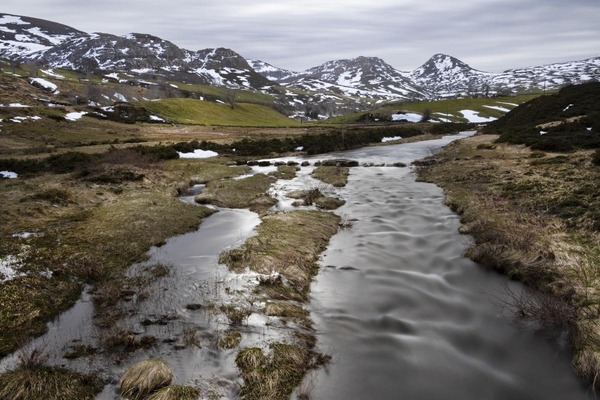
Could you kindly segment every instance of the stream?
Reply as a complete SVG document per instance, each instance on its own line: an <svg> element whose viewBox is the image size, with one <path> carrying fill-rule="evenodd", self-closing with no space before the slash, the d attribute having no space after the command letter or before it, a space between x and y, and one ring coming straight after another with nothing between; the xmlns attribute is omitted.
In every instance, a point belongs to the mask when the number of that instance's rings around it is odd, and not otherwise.
<svg viewBox="0 0 600 400"><path fill-rule="evenodd" d="M462 257L470 238L459 234L459 217L443 204L443 191L435 185L417 182L412 168L374 166L352 168L347 187L326 189L347 202L335 212L352 221L351 226L336 233L322 258L320 271L312 287L310 305L320 350L332 356L333 363L308 375L302 385L313 400L472 399L592 399L571 368L571 354L564 335L551 340L535 329L518 328L499 306L507 301L506 287L518 293L522 285ZM109 382L97 400L117 399L118 380L126 368L139 360L160 356L174 369L177 384L199 385L204 398L236 398L240 383L234 361L237 350L220 350L215 342L229 327L223 316L210 310L209 304L231 301L252 288L257 278L251 274L233 274L217 261L220 251L241 244L260 222L257 214L246 210L222 209L205 220L196 231L169 239L165 245L149 251L149 261L131 266L130 276L141 275L154 265L168 265L169 274L151 283L143 298L131 298L132 313L119 323L136 335L154 336L159 341L118 362L104 354L67 361L63 355L74 343L94 345L100 336L92 324L93 308L87 292L74 307L49 324L49 332L31 343L30 347L48 350L50 363L85 372L96 371ZM312 157L279 159L299 161L346 158L376 165L407 163L427 156L454 140L474 134L467 132L438 140L367 148ZM260 314L251 314L240 329L244 335L240 347L259 345L284 337L287 328ZM293 200L286 198L284 193L318 184L308 175L313 167L302 167L296 179L276 182L271 193L279 199L279 210L291 209ZM15 367L19 352L0 360L0 371ZM186 333L192 332L198 345L184 344ZM193 201L193 191L181 201Z"/></svg>
<svg viewBox="0 0 600 400"><path fill-rule="evenodd" d="M443 190L432 184L416 182L414 174L409 169L371 168L352 168L348 184L339 194L348 202L336 212L355 218L352 228L341 231L333 237L322 259L320 272L312 287L311 313L316 324L319 347L333 357L334 363L306 378L304 385L308 387L314 400L373 399L524 399L586 399L593 398L571 368L571 355L565 334L550 339L537 330L517 328L500 306L508 301L507 288L516 294L522 290L522 285L465 258L463 253L471 238L457 233L460 224L458 216L443 204ZM399 161L409 162L426 156L445 141L436 141L350 151L342 155L347 158L376 163Z"/></svg>

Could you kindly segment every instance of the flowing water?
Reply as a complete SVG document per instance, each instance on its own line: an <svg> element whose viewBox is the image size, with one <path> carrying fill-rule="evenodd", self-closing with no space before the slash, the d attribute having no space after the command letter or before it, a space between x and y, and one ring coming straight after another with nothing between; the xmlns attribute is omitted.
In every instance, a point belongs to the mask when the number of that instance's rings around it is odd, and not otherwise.
<svg viewBox="0 0 600 400"><path fill-rule="evenodd" d="M339 193L348 203L337 211L355 219L351 228L335 235L322 259L322 268L312 288L311 312L315 321L320 348L333 356L333 364L306 379L305 387L312 388L312 400L379 399L530 399L591 399L570 365L571 354L564 340L552 341L534 329L522 329L515 326L499 307L508 300L507 287L514 292L521 290L520 285L463 257L469 238L458 234L459 221L457 215L443 205L443 191L434 185L416 182L414 174L407 169L370 167L352 169L348 185ZM343 156L365 162L411 161L425 156L445 141L435 141L346 152Z"/></svg>
<svg viewBox="0 0 600 400"><path fill-rule="evenodd" d="M431 184L417 182L411 168L374 167L353 167L347 187L329 190L348 202L336 212L353 220L353 225L334 236L322 259L322 268L312 287L311 309L320 348L333 357L333 364L308 376L303 385L313 400L406 399L584 399L591 398L570 367L570 355L564 340L552 341L532 329L517 329L499 307L506 299L505 287L519 291L521 286L461 256L470 238L458 235L459 218L444 205L442 190ZM157 263L168 265L171 273L149 285L144 301L134 298L129 301L135 311L119 323L137 335L153 336L159 340L151 348L138 350L119 364L111 356L103 355L71 361L64 359L64 352L75 343L94 345L100 337L92 322L93 307L86 293L74 308L49 325L49 333L33 342L32 347L48 349L51 364L64 365L83 372L97 371L111 382L97 398L101 400L117 399L116 388L124 369L136 361L159 356L173 367L179 384L201 385L206 395L211 393L237 399L236 389L240 382L234 363L236 350L220 351L215 343L220 334L228 329L228 322L206 307L211 302L226 302L251 289L257 278L251 274L233 275L217 262L219 252L244 241L259 222L258 216L248 210L222 210L205 220L197 231L170 239L163 247L151 249L149 262L132 266L130 273L136 276ZM377 165L411 161L428 155L458 137L454 136L434 141L370 148L309 158L310 160L343 157ZM263 344L285 336L286 327L258 314L252 314L241 328L243 334L242 347ZM280 198L279 209L290 209L293 200L285 198L285 192L317 184L309 175L311 168L303 168L295 180L278 182L271 192ZM196 332L200 347L184 345L186 331ZM17 353L0 361L0 370L11 368L17 363ZM202 187L198 185L183 201L190 201ZM225 288L238 294L229 297Z"/></svg>

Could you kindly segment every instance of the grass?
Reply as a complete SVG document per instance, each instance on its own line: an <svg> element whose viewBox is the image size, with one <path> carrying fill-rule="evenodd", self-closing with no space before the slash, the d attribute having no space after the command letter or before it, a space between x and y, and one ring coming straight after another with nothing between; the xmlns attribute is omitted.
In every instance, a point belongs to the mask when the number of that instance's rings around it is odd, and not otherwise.
<svg viewBox="0 0 600 400"><path fill-rule="evenodd" d="M237 353L236 362L244 382L240 395L247 399L287 399L295 387L299 385L307 371L325 363L328 357L314 350L316 339L311 331L312 322L308 313L300 304L307 301L311 282L318 269L316 262L320 254L325 248L331 236L337 232L341 218L328 212L302 210L283 213L268 213L262 216L262 222L257 228L257 234L246 241L241 247L223 252L220 256L219 262L227 264L232 271L243 271L249 269L263 275L258 286L256 295L266 300L266 305L263 311L266 315L279 317L285 322L295 325L294 331L299 339L294 343L271 343L269 355L265 355L260 348L246 348Z"/></svg>
<svg viewBox="0 0 600 400"><path fill-rule="evenodd" d="M86 375L72 372L60 367L50 367L45 365L47 358L46 354L37 350L33 350L29 353L20 355L21 364L14 370L9 371L0 375L0 398L15 400L54 400L71 399L92 400L101 390L104 384L98 377L91 375Z"/></svg>
<svg viewBox="0 0 600 400"><path fill-rule="evenodd" d="M311 175L312 177L328 184L330 184L336 187L344 187L348 181L349 171L349 167L325 166L320 166L315 168Z"/></svg>
<svg viewBox="0 0 600 400"><path fill-rule="evenodd" d="M233 90L239 101L245 103L268 104L275 104L275 98L270 95L258 92L243 90L228 89L221 87L196 84L185 84L177 82L170 82L182 90L194 92L203 95L207 95L224 100L228 90Z"/></svg>
<svg viewBox="0 0 600 400"><path fill-rule="evenodd" d="M242 335L239 331L233 330L229 330L224 333L222 337L219 338L218 343L219 348L224 349L232 349L238 346L242 339Z"/></svg>
<svg viewBox="0 0 600 400"><path fill-rule="evenodd" d="M248 208L259 211L263 211L275 204L275 200L265 194L276 178L262 174L257 174L240 180L232 180L228 179L209 182L201 194L195 197L195 202L202 204L213 204L221 207L238 208Z"/></svg>
<svg viewBox="0 0 600 400"><path fill-rule="evenodd" d="M171 384L174 377L173 372L166 363L159 359L149 359L137 363L128 369L121 380L119 392L121 396L130 400L140 400L146 398L154 392Z"/></svg>
<svg viewBox="0 0 600 400"><path fill-rule="evenodd" d="M550 296L550 301L544 302L516 299L526 310L520 314L544 325L548 321L562 321L573 328L574 365L581 376L597 387L600 370L600 301L597 294L600 289L600 233L597 210L599 206L600 194L597 186L589 183L600 180L600 169L592 165L591 151L578 151L565 156L535 153L524 146L500 144L489 146L497 136L482 135L451 144L435 157L436 163L419 171L419 177L444 187L446 203L461 216L461 232L472 234L475 243L465 253L475 261L495 268ZM530 304L541 304L543 308L536 309Z"/></svg>
<svg viewBox="0 0 600 400"><path fill-rule="evenodd" d="M299 123L268 107L256 104L240 103L233 108L228 105L192 99L164 99L157 101L144 101L136 103L151 111L149 112L156 114L176 123L210 125L247 126L288 127L299 126Z"/></svg>
<svg viewBox="0 0 600 400"><path fill-rule="evenodd" d="M240 393L244 399L252 400L257 399L267 399L278 400L288 399L294 388L298 386L307 372L319 365L323 360L318 358L303 346L285 343L272 343L270 347L270 353L267 357L260 348L245 348L236 356L236 363L244 380L244 384Z"/></svg>
<svg viewBox="0 0 600 400"><path fill-rule="evenodd" d="M171 385L160 389L145 399L148 400L196 400L200 394L200 393L196 388L188 386L175 385Z"/></svg>
<svg viewBox="0 0 600 400"><path fill-rule="evenodd" d="M481 117L492 117L499 118L505 114L504 112L492 109L484 106L493 106L511 109L515 107L511 104L521 104L532 99L540 96L540 94L524 94L515 96L488 98L473 98L453 99L408 103L402 103L385 106L379 109L367 112L362 112L334 118L327 120L327 122L334 123L352 123L357 121L362 115L370 113L375 114L380 114L386 116L402 111L419 113L423 114L426 110L430 111L432 118L446 118L453 122L467 122L459 110L470 110L477 111Z"/></svg>

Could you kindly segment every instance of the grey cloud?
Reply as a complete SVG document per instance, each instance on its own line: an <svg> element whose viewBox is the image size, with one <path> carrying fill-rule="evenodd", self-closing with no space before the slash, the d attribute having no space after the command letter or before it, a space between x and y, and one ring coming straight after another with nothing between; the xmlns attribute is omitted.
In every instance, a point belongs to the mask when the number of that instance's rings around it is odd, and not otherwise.
<svg viewBox="0 0 600 400"><path fill-rule="evenodd" d="M591 57L600 55L600 31L596 19L600 12L598 0L578 0L567 2L563 0L469 0L458 2L415 0L381 0L374 2L347 0L343 2L258 0L252 2L237 0L206 1L182 0L104 0L101 5L73 0L3 0L2 11L51 20L89 32L102 31L117 34L140 32L153 34L193 51L209 47L229 47L247 57L260 59L282 68L302 70L333 59L355 57L361 55L380 57L398 69L413 70L437 52L450 54L478 69L496 72L510 68Z"/></svg>

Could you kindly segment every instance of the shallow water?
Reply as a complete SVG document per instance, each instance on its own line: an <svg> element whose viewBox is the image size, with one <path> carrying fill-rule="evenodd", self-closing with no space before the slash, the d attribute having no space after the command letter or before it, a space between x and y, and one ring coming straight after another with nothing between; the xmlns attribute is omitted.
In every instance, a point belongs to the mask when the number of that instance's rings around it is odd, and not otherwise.
<svg viewBox="0 0 600 400"><path fill-rule="evenodd" d="M562 399L586 399L590 397L572 370L570 352L566 343L551 341L533 329L520 329L513 324L510 317L501 312L499 305L507 300L506 287L519 292L521 285L462 257L469 238L458 234L459 221L457 215L443 205L443 191L434 185L416 182L414 173L407 169L371 167L351 169L350 182L340 193L348 203L337 211L356 219L352 227L335 235L321 261L322 268L312 288L311 311L316 324L319 347L333 357L333 364L307 378L305 386L312 387L312 399ZM426 156L438 145L437 141L368 149L346 153L345 157L378 163L393 160L405 161Z"/></svg>
<svg viewBox="0 0 600 400"><path fill-rule="evenodd" d="M320 348L333 357L334 363L307 378L305 387L312 388L311 399L583 399L590 398L570 367L570 354L564 342L553 343L534 330L519 330L497 306L505 296L505 285L519 291L520 285L462 257L469 238L458 234L459 218L443 204L443 192L434 185L416 182L411 168L379 167L352 167L348 185L342 189L320 188L348 201L336 212L354 220L353 225L334 236L322 259L320 272L312 288L311 308ZM129 305L133 313L118 323L138 335L156 336L158 341L152 348L135 351L120 363L102 354L69 362L62 357L66 349L73 344L96 344L99 335L92 323L93 307L86 293L74 308L49 325L49 333L30 345L50 352L50 362L85 372L96 371L111 382L97 398L101 400L115 399L118 380L126 368L142 358L161 357L174 369L177 384L200 385L206 394L212 392L227 398L237 398L236 389L240 383L234 363L236 350L222 351L215 346L219 335L230 327L226 319L206 307L211 302L218 304L239 299L238 290L248 292L257 279L251 274L232 275L217 259L221 250L240 244L253 233L259 217L248 210L222 210L205 220L197 231L169 239L164 246L150 250L150 261L132 266L132 276L159 262L168 266L171 273L148 286L145 301L134 297ZM311 161L342 156L373 164L408 163L426 156L458 137L448 137L441 140L371 148L307 158ZM267 343L285 336L287 328L268 318L253 313L240 329L243 333L242 347ZM271 192L280 199L278 209L291 209L291 201L284 193L318 184L308 174L312 168L303 168L296 179L276 183ZM182 344L185 330L196 330L201 348ZM16 354L1 361L0 369L12 368L18 359ZM190 202L203 188L199 184L181 199ZM199 310L189 310L189 304L202 305Z"/></svg>

